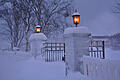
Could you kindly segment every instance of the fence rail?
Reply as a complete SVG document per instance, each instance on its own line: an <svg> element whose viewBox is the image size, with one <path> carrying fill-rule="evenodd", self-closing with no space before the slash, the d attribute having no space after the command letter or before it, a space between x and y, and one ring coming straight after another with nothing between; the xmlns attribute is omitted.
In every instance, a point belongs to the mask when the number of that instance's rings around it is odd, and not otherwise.
<svg viewBox="0 0 120 80"><path fill-rule="evenodd" d="M65 43L45 43L43 44L44 46L42 50L43 55L44 53L45 61L49 62L58 61L64 61L65 59Z"/></svg>

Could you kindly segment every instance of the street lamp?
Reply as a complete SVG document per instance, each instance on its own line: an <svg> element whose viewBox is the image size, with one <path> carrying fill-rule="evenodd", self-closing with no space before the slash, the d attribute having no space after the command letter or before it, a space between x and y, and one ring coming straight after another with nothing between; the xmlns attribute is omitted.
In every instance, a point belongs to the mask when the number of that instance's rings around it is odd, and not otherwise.
<svg viewBox="0 0 120 80"><path fill-rule="evenodd" d="M40 33L42 28L40 25L37 25L36 28L36 33Z"/></svg>
<svg viewBox="0 0 120 80"><path fill-rule="evenodd" d="M73 16L73 21L77 28L77 24L79 24L80 19L80 15L78 11L77 13L77 9L74 14L73 12L72 18Z"/></svg>

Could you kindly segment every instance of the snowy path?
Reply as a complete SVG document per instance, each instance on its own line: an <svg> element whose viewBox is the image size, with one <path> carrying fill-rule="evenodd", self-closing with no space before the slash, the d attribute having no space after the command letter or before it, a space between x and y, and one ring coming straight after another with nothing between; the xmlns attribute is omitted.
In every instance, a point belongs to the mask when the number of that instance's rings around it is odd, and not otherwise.
<svg viewBox="0 0 120 80"><path fill-rule="evenodd" d="M0 80L88 80L83 78L85 77L83 76L81 76L80 73L70 73L66 78L65 73L65 66L63 62L58 62L50 63L44 62L40 62L40 60L29 59L25 60L19 60L18 61L19 57L11 56L0 55ZM16 60L17 58L17 62Z"/></svg>
<svg viewBox="0 0 120 80"><path fill-rule="evenodd" d="M57 80L55 79L60 80L64 80L65 76L64 75L64 64L62 63L44 63L39 61L33 60L28 60L30 61L25 61L23 64L23 61L19 63L23 65L20 65L22 70L19 71L18 79L16 80L20 79L21 80ZM22 79L19 78L20 76L21 78Z"/></svg>

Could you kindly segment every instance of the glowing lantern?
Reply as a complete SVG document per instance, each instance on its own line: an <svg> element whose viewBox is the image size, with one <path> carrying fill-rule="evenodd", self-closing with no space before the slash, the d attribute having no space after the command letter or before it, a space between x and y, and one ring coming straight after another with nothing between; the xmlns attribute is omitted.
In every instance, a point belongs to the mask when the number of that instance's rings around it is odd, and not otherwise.
<svg viewBox="0 0 120 80"><path fill-rule="evenodd" d="M41 32L41 28L43 28L39 25L37 25L36 28L36 33L40 33Z"/></svg>
<svg viewBox="0 0 120 80"><path fill-rule="evenodd" d="M80 20L80 15L76 10L74 14L73 12L72 18L73 16L73 21L77 28L77 24L79 24Z"/></svg>

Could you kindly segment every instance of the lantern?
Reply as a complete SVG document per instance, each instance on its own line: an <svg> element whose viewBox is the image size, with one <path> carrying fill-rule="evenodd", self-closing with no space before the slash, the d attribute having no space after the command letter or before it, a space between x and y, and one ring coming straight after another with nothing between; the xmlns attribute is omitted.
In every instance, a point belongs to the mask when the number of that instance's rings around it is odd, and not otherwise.
<svg viewBox="0 0 120 80"><path fill-rule="evenodd" d="M72 18L73 16L73 21L77 28L77 24L79 24L80 20L80 16L79 12L75 11L75 13L73 13Z"/></svg>
<svg viewBox="0 0 120 80"><path fill-rule="evenodd" d="M37 25L36 28L36 33L40 33L41 32L41 28L43 28L39 25Z"/></svg>

